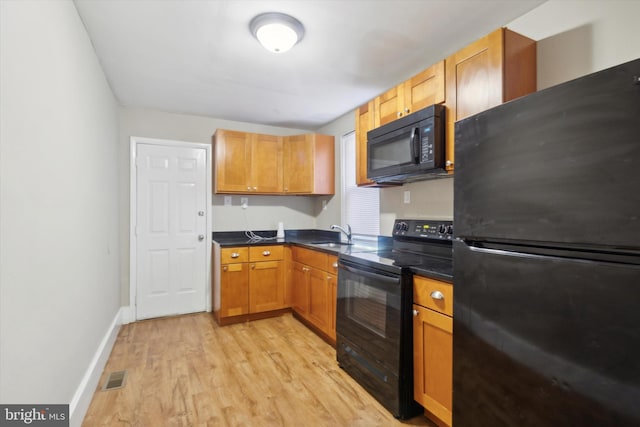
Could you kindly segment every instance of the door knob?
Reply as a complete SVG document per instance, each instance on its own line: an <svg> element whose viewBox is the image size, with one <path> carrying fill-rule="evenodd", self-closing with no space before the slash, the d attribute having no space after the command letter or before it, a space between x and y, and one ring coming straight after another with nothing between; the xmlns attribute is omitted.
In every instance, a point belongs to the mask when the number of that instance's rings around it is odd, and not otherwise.
<svg viewBox="0 0 640 427"><path fill-rule="evenodd" d="M418 311L414 309L415 310L412 310L414 318L416 315L417 317L419 313Z"/></svg>
<svg viewBox="0 0 640 427"><path fill-rule="evenodd" d="M198 235L198 239L199 241L203 241L205 237L203 234L199 234L201 235Z"/></svg>

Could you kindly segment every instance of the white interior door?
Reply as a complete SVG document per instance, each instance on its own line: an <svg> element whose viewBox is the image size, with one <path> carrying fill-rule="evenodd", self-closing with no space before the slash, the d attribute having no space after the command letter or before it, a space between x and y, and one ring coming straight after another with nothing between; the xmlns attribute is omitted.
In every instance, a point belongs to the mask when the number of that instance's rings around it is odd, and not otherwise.
<svg viewBox="0 0 640 427"><path fill-rule="evenodd" d="M205 299L207 255L206 245L210 245L210 240L206 235L207 224L206 201L206 149L200 148L147 144L137 144L136 163L136 286L136 319L142 319L203 311L207 308Z"/></svg>

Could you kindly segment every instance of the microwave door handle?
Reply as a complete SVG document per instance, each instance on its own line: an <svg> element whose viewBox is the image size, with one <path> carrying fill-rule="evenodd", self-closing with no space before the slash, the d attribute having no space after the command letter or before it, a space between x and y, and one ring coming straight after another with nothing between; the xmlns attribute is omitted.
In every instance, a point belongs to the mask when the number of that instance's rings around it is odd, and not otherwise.
<svg viewBox="0 0 640 427"><path fill-rule="evenodd" d="M420 128L416 127L412 129L411 140L411 147L413 158L413 160L415 164L419 164L420 162L420 147L418 143L419 137L419 129Z"/></svg>

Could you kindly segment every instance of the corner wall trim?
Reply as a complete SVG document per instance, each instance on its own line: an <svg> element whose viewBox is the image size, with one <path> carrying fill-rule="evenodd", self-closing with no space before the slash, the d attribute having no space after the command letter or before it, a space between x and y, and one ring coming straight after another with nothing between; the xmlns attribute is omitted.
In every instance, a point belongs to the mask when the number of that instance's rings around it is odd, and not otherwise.
<svg viewBox="0 0 640 427"><path fill-rule="evenodd" d="M105 335L101 341L70 403L69 411L70 413L70 427L80 426L88 409L97 386L118 334L125 312L125 307L121 307L116 314Z"/></svg>

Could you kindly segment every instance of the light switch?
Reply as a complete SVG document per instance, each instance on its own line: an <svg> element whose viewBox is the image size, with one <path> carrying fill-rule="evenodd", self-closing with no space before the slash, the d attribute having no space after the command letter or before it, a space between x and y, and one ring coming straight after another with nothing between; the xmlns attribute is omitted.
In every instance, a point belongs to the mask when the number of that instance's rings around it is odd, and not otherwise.
<svg viewBox="0 0 640 427"><path fill-rule="evenodd" d="M243 209L247 209L248 205L248 198L246 197L241 197L240 200L241 206Z"/></svg>
<svg viewBox="0 0 640 427"><path fill-rule="evenodd" d="M410 196L410 191L408 190L406 191L404 191L404 202L405 204L409 204L411 199Z"/></svg>

